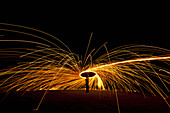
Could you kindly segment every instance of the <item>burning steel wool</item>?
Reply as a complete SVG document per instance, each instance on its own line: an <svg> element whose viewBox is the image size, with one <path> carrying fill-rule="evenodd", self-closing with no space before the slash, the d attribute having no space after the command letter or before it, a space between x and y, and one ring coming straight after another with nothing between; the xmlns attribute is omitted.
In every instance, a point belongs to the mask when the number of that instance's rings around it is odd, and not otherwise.
<svg viewBox="0 0 170 113"><path fill-rule="evenodd" d="M37 45L35 46L20 48L11 47L8 49L0 49L0 54L7 54L13 56L17 56L25 61L17 62L17 65L11 68L3 69L0 72L0 90L5 92L9 92L13 90L18 91L45 90L84 90L86 89L88 93L90 89L91 90L124 90L128 92L142 92L145 97L145 92L149 92L154 95L160 95L165 101L170 108L170 106L166 99L168 96L167 94L169 91L168 85L170 84L170 70L166 67L169 66L170 56L170 50L162 48L152 46L142 45L128 45L116 48L108 51L105 43L95 51L96 50L89 51L89 47L92 34L88 44L87 50L83 58L79 55L73 52L60 40L54 36L45 32L32 28L28 27L4 23L0 23L0 31L9 34L13 34L22 36L31 37L29 40L21 39L16 40L10 39L0 40L0 43L7 42L14 42L27 43L27 45ZM100 56L95 59L93 58L101 48L105 48L106 52ZM63 49L55 43L44 37L49 37L55 39L61 46L61 44L67 49ZM42 40L42 42L34 41L35 38ZM46 93L45 93L39 105L36 110L38 109ZM0 36L5 36L5 33ZM118 102L118 96L117 99Z"/></svg>

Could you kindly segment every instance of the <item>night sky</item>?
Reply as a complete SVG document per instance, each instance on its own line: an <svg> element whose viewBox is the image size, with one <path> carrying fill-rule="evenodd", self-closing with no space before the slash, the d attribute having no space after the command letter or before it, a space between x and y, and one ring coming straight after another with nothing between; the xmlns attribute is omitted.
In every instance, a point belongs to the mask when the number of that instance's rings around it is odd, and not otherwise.
<svg viewBox="0 0 170 113"><path fill-rule="evenodd" d="M168 30L167 17L165 13L155 11L155 12L148 11L142 12L134 11L130 13L127 11L121 11L113 14L113 16L105 14L106 15L94 15L88 18L88 16L84 14L85 19L80 13L80 16L70 15L63 15L52 13L28 13L23 14L13 13L6 13L6 16L0 16L0 22L21 25L30 27L38 29L46 32L51 34L55 36L65 43L74 53L83 55L85 53L89 38L91 33L93 32L93 36L91 41L90 50L94 49L98 49L100 46L106 42L108 42L106 46L107 46L108 50L124 45L133 44L139 44L146 45L155 46L163 48L170 49L169 43L169 39L170 35ZM105 18L98 18L103 16ZM59 42L54 42L57 44Z"/></svg>

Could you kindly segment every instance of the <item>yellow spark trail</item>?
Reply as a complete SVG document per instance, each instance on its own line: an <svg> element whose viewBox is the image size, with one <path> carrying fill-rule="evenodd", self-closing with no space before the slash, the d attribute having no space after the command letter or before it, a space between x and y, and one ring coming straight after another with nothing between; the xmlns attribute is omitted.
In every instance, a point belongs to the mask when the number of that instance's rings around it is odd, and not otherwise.
<svg viewBox="0 0 170 113"><path fill-rule="evenodd" d="M88 69L91 70L95 70L100 68L104 68L104 67L117 65L129 63L137 62L146 61L159 60L163 60L170 59L170 56L165 56L167 57L156 57L146 58L142 58L130 60L121 61L112 63L111 64L107 64L95 67ZM87 70L86 69L86 71L87 71Z"/></svg>
<svg viewBox="0 0 170 113"><path fill-rule="evenodd" d="M29 44L25 44L24 48L20 47L13 47L12 49L10 44L10 48L0 49L0 58L12 58L25 59L22 61L18 62L15 66L4 69L0 69L0 91L9 92L13 90L18 91L47 90L85 90L85 82L84 78L79 75L85 72L94 72L96 76L89 78L89 84L90 90L110 90L115 91L118 110L120 112L118 97L118 91L123 90L129 92L141 92L145 97L145 91L149 92L154 95L160 95L165 101L170 108L170 106L167 101L169 89L168 86L170 83L170 71L168 67L170 59L170 50L158 47L143 45L128 45L116 48L108 52L105 42L100 48L96 50L90 48L90 44L92 39L92 33L90 37L84 57L78 54L74 53L60 40L54 36L42 31L33 28L17 25L2 23L0 25L13 27L17 29L0 28L1 33L0 36L7 36L2 32L15 34L17 37L17 34L22 35L23 39L9 39L0 40L0 43L6 42L7 43L11 41L17 43L32 43L30 47ZM103 46L106 50L106 52L98 56L98 52ZM36 110L38 109L46 94L45 93L40 102ZM61 45L68 49L66 50L61 48L57 43L57 42ZM48 40L48 36L49 37L56 40L56 42ZM160 62L164 65L160 65L155 62ZM41 41L30 41L36 39ZM25 30L30 32L24 32ZM24 37L25 36L27 37L25 40ZM29 36L29 40L26 40Z"/></svg>

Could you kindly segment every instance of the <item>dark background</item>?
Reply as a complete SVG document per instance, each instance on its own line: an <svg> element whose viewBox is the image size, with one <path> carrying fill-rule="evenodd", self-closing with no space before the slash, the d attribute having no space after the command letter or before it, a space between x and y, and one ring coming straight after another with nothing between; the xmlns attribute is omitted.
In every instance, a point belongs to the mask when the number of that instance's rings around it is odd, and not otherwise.
<svg viewBox="0 0 170 113"><path fill-rule="evenodd" d="M6 23L19 25L26 26L38 29L46 32L55 36L65 43L74 53L84 56L90 36L93 31L93 35L89 49L89 51L93 50L95 47L96 51L100 46L106 42L108 42L106 46L107 46L108 50L124 45L134 44L138 44L154 46L163 48L170 49L169 42L170 33L169 32L169 18L166 7L151 6L137 6L131 7L129 6L125 7L121 6L122 7L107 7L104 11L103 7L98 10L93 10L90 12L85 9L79 11L79 9L73 10L65 10L59 9L59 10L55 7L45 7L38 9L38 7L34 10L32 10L32 7L21 8L17 10L17 7L12 9L8 10L3 9L0 17L0 23ZM106 52L103 47L100 52L102 54ZM5 43L1 43L0 48L5 45ZM58 45L58 41L51 40ZM17 46L12 42L10 46Z"/></svg>
<svg viewBox="0 0 170 113"><path fill-rule="evenodd" d="M169 42L169 38L170 36L168 28L169 28L168 23L168 17L165 11L157 10L134 10L136 9L131 10L127 10L122 10L116 11L105 13L107 12L101 12L101 14L97 13L90 14L86 13L87 14L81 13L65 13L40 12L36 11L32 13L28 11L22 14L17 12L11 13L6 13L6 15L0 16L0 22L8 23L26 26L38 29L46 32L51 34L55 36L61 40L74 52L80 54L84 54L87 46L90 35L93 31L93 36L90 47L90 51L91 49L100 47L103 43L108 42L107 46L109 50L119 46L131 44L138 44L156 46L168 49L170 49Z"/></svg>

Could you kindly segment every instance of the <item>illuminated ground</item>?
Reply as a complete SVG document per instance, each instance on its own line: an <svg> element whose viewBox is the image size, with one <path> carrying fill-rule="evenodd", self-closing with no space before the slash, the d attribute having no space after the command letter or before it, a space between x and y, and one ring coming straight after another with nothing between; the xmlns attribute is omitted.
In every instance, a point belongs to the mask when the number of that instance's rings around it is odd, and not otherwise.
<svg viewBox="0 0 170 113"><path fill-rule="evenodd" d="M34 108L36 108L41 98L44 93L44 91L30 91L32 92L27 92L22 96L20 95L24 92L19 92L11 94L10 94L0 103L0 107L1 111L3 111L7 113L14 112L12 113L18 112L29 113L33 112L40 113L48 113L46 112L53 113L117 113L117 107L116 103L115 96L114 94L109 92L110 91L90 91L90 93L85 93L85 91L49 91L49 92L46 96L41 105L39 111L33 111ZM158 96L154 97L148 94L146 99L143 97L141 93L134 93L118 92L121 113L166 113L170 112L170 111L163 99L162 99ZM3 95L2 92L0 98L4 97L4 93ZM170 99L167 100L170 102Z"/></svg>

